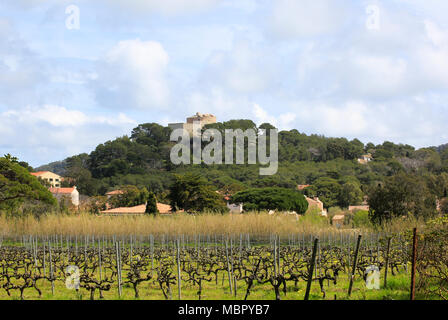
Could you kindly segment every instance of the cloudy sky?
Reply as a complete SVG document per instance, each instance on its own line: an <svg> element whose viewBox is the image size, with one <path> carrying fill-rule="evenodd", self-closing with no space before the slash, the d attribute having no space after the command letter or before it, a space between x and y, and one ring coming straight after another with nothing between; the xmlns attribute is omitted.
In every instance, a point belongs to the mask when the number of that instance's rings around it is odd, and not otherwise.
<svg viewBox="0 0 448 320"><path fill-rule="evenodd" d="M163 124L182 121L196 111L215 114L219 121L242 118L252 119L259 124L269 122L282 129L296 128L301 132L360 139L364 142L381 143L386 140L422 147L448 143L448 1L444 0L200 0L13 0L0 0L0 154L11 153L35 166L82 152L90 152L99 143L126 134L139 123L156 122Z"/></svg>

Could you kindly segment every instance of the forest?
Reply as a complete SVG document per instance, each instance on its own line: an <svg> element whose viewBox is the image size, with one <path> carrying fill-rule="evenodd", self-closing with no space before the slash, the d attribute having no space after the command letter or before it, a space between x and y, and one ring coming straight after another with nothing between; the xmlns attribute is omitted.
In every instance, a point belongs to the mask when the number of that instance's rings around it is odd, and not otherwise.
<svg viewBox="0 0 448 320"><path fill-rule="evenodd" d="M100 144L90 154L84 153L34 169L37 170L49 170L68 178L65 182L66 186L76 185L80 193L89 196L103 196L106 192L128 185L144 188L155 194L160 201L169 201L169 194L176 175L191 174L200 175L209 186L224 194L232 194L252 188L267 188L272 187L294 189L299 185L311 185L303 191L308 196L317 196L323 201L325 208L337 207L346 208L350 205L358 205L366 201L372 206L383 213L381 217L411 213L423 217L434 216L437 208L445 212L447 208L448 170L448 145L417 149L410 145L398 144L387 141L381 144L363 143L357 139L335 138L318 135L308 135L297 130L279 131L279 168L277 174L270 176L259 176L258 165L208 165L204 164L190 165L174 165L169 161L170 149L175 143L170 140L171 129L155 123L145 123L137 126L130 134ZM226 129L269 129L275 127L266 122L258 127L252 120L231 120L225 122L206 125L203 129L213 128L222 131ZM360 164L357 159L365 154L371 154L373 160L365 164ZM20 162L22 167L33 170L26 162Z"/></svg>

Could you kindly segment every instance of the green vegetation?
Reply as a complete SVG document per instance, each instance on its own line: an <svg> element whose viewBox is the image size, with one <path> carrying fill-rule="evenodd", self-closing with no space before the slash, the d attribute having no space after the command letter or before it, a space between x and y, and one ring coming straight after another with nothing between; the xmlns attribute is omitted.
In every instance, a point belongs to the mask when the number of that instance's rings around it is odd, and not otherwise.
<svg viewBox="0 0 448 320"><path fill-rule="evenodd" d="M318 135L308 135L295 130L279 131L279 172L272 176L259 176L259 165L173 165L169 159L170 150L174 143L168 140L172 129L153 123L145 123L134 128L130 134L99 145L89 154L80 154L37 169L49 170L67 177L63 186L76 185L81 194L96 197L97 201L91 203L92 213L103 207L103 201L99 197L112 190L125 188L130 185L153 192L159 201L197 212L205 210L222 211L223 203L211 192L219 191L221 195L233 195L241 191L259 188L286 188L292 190L299 184L312 185L303 191L307 196L318 196L327 209L337 206L345 210L350 205L360 204L367 200L371 208L370 217L374 223L381 223L392 218L412 215L419 219L427 219L437 214L436 204L440 203L441 212L447 212L448 168L448 148L444 146L416 149L412 146L387 142L376 145L370 143L364 144L356 139L350 141L343 138L330 138ZM247 129L252 128L257 130L273 128L271 124L265 123L257 127L252 120L231 120L225 122L207 125L202 129L214 128L223 132L227 129ZM179 176L200 176L202 187L196 186L196 198L191 201L181 200L188 195L177 187L181 185ZM357 158L366 153L372 154L373 160L365 164L358 163ZM31 169L25 162L18 163L27 170ZM135 197L143 204L147 196ZM122 201L135 205L138 200ZM170 192L178 193L170 196Z"/></svg>
<svg viewBox="0 0 448 320"><path fill-rule="evenodd" d="M159 211L157 207L157 200L154 194L155 193L150 192L148 198L146 206L145 213L155 215L159 214Z"/></svg>
<svg viewBox="0 0 448 320"><path fill-rule="evenodd" d="M145 187L139 188L132 185L128 185L121 188L120 193L112 195L109 200L110 205L115 208L118 207L130 207L140 205L146 202L149 197L149 193Z"/></svg>
<svg viewBox="0 0 448 320"><path fill-rule="evenodd" d="M173 184L170 188L169 198L171 207L176 211L181 209L190 212L202 212L206 211L217 212L222 212L227 211L224 202L219 194L215 192L212 186L208 185L207 181L197 174L187 174L183 175L175 175L175 179Z"/></svg>
<svg viewBox="0 0 448 320"><path fill-rule="evenodd" d="M31 206L37 203L41 203L48 206L47 209L56 205L56 201L48 190L41 184L37 178L29 174L29 171L19 164L16 158L8 156L0 158L0 210L4 210L11 213L25 203Z"/></svg>
<svg viewBox="0 0 448 320"><path fill-rule="evenodd" d="M304 214L308 207L308 203L303 195L297 191L289 189L269 187L270 188L261 188L244 190L239 192L232 196L231 201L233 203L244 203L244 210L251 211L278 210L283 211L294 211L299 214Z"/></svg>

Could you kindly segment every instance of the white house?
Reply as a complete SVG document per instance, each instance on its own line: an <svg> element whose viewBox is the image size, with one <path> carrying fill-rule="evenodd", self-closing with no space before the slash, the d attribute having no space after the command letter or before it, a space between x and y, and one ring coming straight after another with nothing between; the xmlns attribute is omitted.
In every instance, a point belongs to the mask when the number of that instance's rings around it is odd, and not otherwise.
<svg viewBox="0 0 448 320"><path fill-rule="evenodd" d="M58 201L62 200L64 197L68 197L71 201L71 203L75 206L79 206L79 193L75 185L74 187L68 188L52 188L54 187L49 188L49 190Z"/></svg>
<svg viewBox="0 0 448 320"><path fill-rule="evenodd" d="M243 205L242 203L238 204L231 204L227 203L227 208L229 208L230 212L233 213L242 213L243 211Z"/></svg>

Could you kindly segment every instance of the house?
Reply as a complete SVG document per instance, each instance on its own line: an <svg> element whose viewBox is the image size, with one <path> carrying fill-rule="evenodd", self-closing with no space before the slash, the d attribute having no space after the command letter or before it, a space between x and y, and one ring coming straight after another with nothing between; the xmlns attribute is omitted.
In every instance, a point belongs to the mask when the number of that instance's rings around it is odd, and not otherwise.
<svg viewBox="0 0 448 320"><path fill-rule="evenodd" d="M41 171L37 172L31 172L30 174L48 182L52 188L60 188L61 186L61 182L63 181L63 177L60 176L52 172L48 171Z"/></svg>
<svg viewBox="0 0 448 320"><path fill-rule="evenodd" d="M101 215L134 215L144 215L146 210L146 204L130 207L122 207L100 211ZM171 206L166 204L161 203L157 203L157 206L159 213L164 214L168 214L172 213L171 210Z"/></svg>
<svg viewBox="0 0 448 320"><path fill-rule="evenodd" d="M312 207L316 207L320 210L320 214L323 216L327 216L327 210L325 209L324 208L322 201L320 201L318 197L308 198L310 197L305 196L306 199L308 203L308 207L310 208Z"/></svg>
<svg viewBox="0 0 448 320"><path fill-rule="evenodd" d="M169 123L168 126L174 130L177 129L183 129L187 131L192 137L193 133L193 123L196 122L199 126L201 129L204 125L209 124L216 123L217 121L216 117L214 115L210 114L202 114L198 112L196 114L186 119L186 123Z"/></svg>
<svg viewBox="0 0 448 320"><path fill-rule="evenodd" d="M358 157L358 163L362 164L366 164L371 161L372 161L372 156L369 152L369 154L362 155L359 159Z"/></svg>
<svg viewBox="0 0 448 320"><path fill-rule="evenodd" d="M70 199L72 204L75 206L79 206L79 193L76 187L76 186L70 188L50 187L49 190L58 201L60 201L65 198L66 198Z"/></svg>
<svg viewBox="0 0 448 320"><path fill-rule="evenodd" d="M113 196L122 194L125 192L121 190L112 190L114 191L107 192L106 195L108 199Z"/></svg>
<svg viewBox="0 0 448 320"><path fill-rule="evenodd" d="M242 213L243 211L243 205L242 203L238 204L229 204L227 201L227 207L230 211L230 213Z"/></svg>
<svg viewBox="0 0 448 320"><path fill-rule="evenodd" d="M312 185L306 184L304 185L298 185L297 188L299 191L302 191L307 188L311 186Z"/></svg>
<svg viewBox="0 0 448 320"><path fill-rule="evenodd" d="M369 205L365 205L366 204L362 205L359 205L349 206L349 211L352 212L356 210L370 211L369 210Z"/></svg>
<svg viewBox="0 0 448 320"><path fill-rule="evenodd" d="M345 217L344 215L335 215L332 219L332 224L338 228L342 227L344 225L344 221Z"/></svg>

